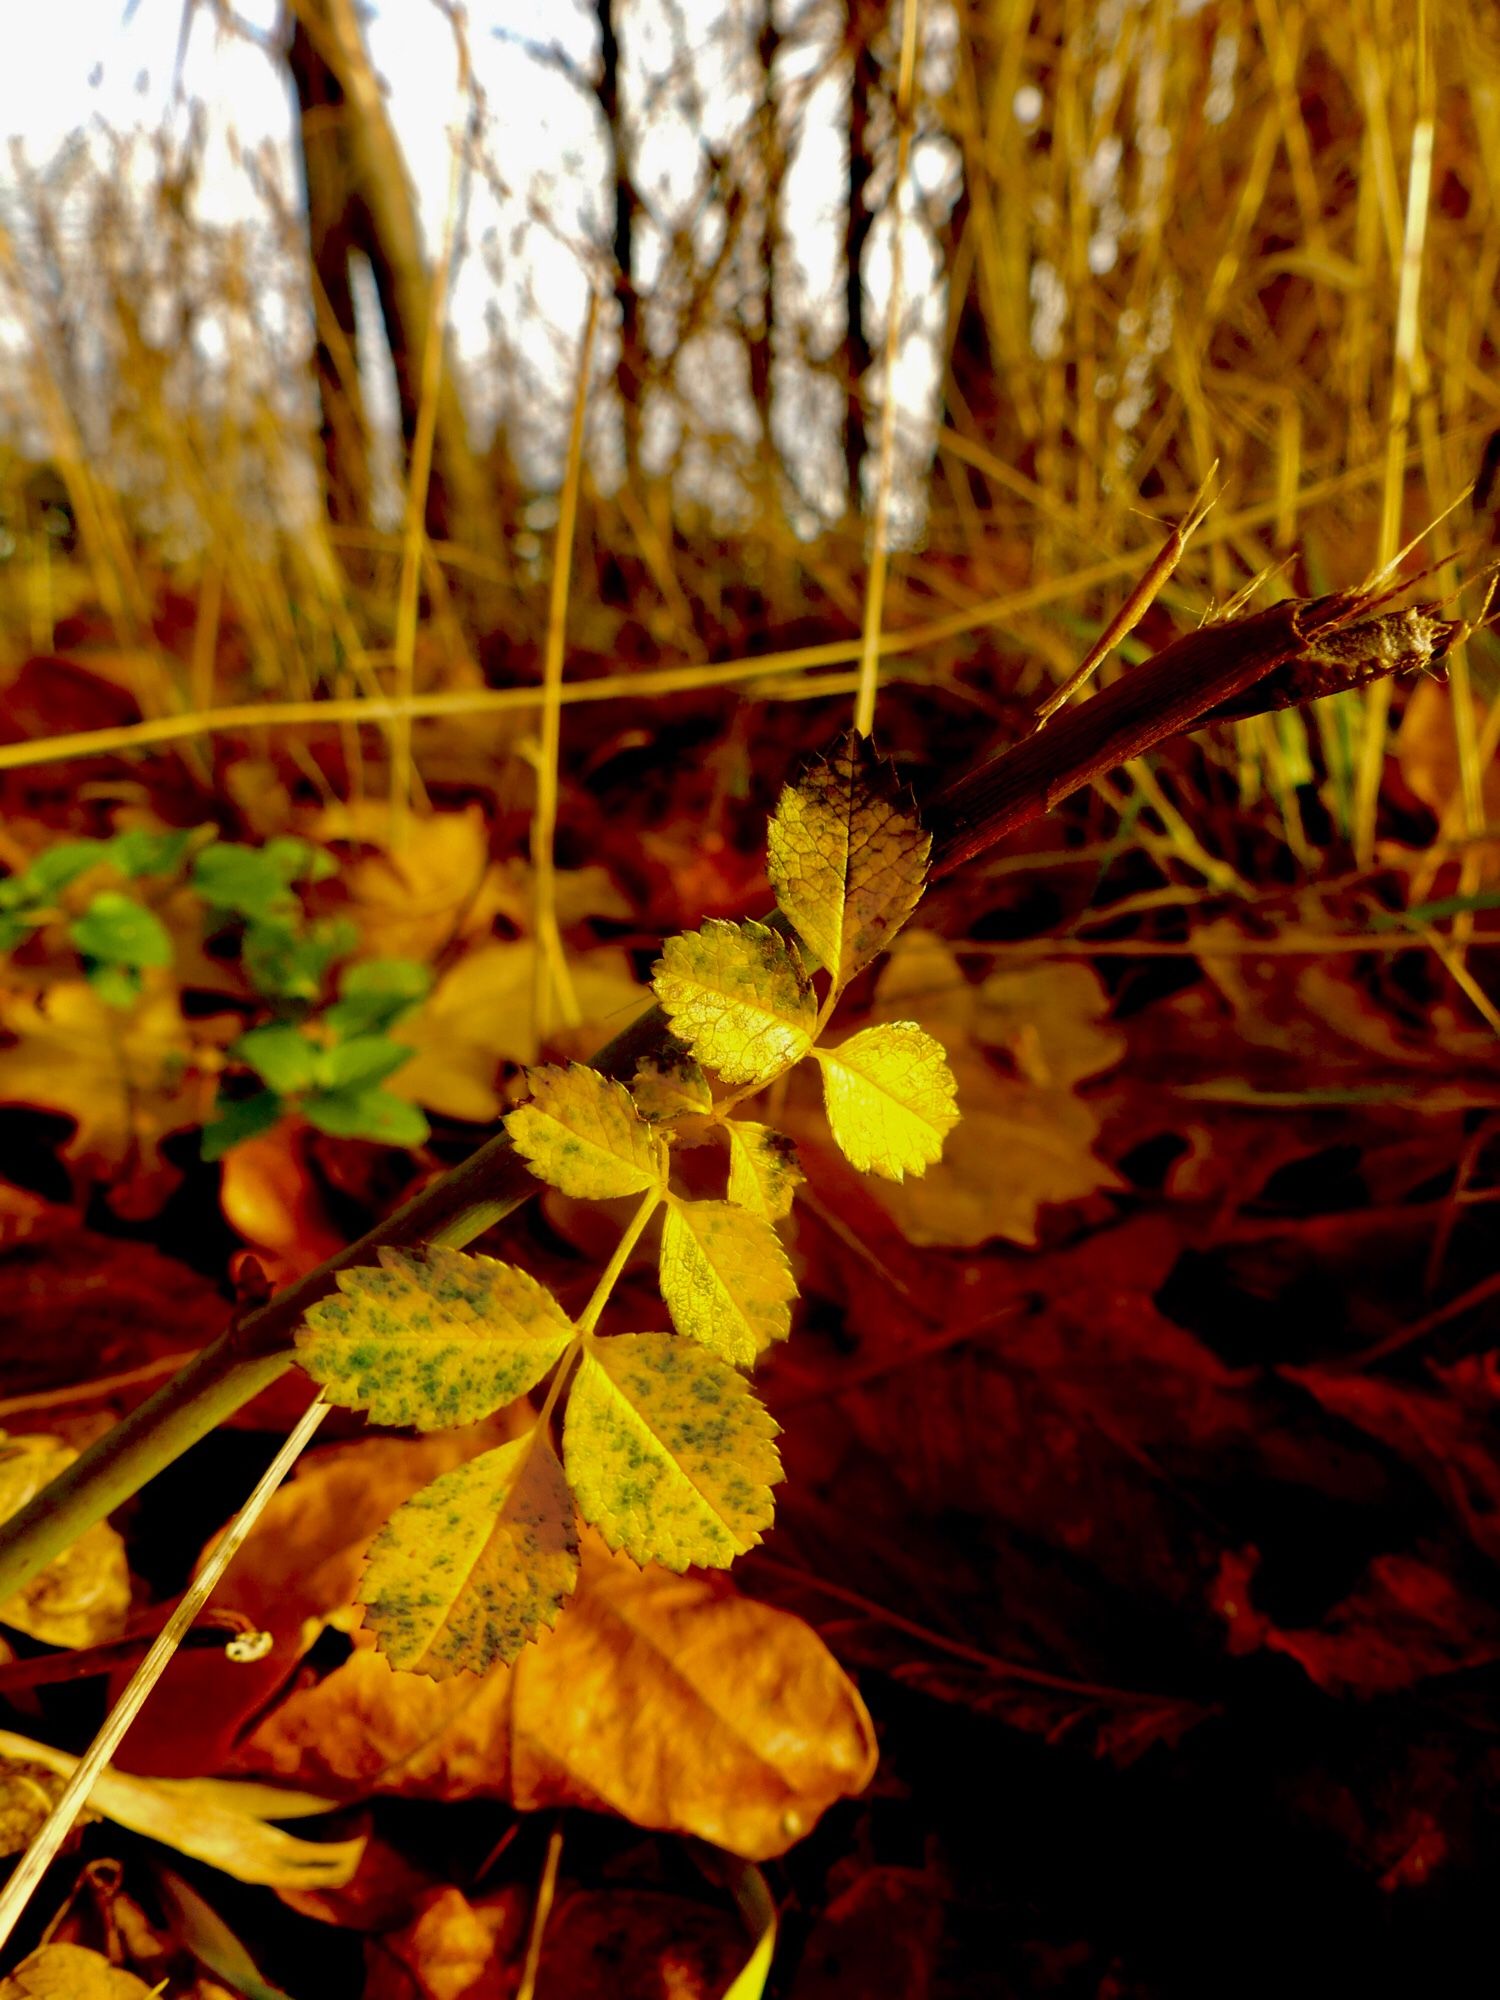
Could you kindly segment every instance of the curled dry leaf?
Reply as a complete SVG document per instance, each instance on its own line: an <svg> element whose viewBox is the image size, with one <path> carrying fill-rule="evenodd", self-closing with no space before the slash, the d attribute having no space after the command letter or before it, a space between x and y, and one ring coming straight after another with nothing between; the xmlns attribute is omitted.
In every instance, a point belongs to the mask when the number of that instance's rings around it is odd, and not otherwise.
<svg viewBox="0 0 1500 2000"><path fill-rule="evenodd" d="M738 2000L744 1989L733 1983L747 1960L745 1930L729 1908L717 1909L682 1897L635 1888L583 1891L570 1896L557 1908L546 1933L538 1980L538 2000L564 2000L564 1996L608 1993L611 2000L655 2000L664 1993L674 2000Z"/></svg>
<svg viewBox="0 0 1500 2000"><path fill-rule="evenodd" d="M121 1635L130 1601L130 1577L122 1539L105 1521L90 1528L16 1596L0 1606L0 1622L56 1647L78 1648L101 1643ZM0 1432L0 1519L8 1518L78 1458L77 1451L50 1435L9 1437Z"/></svg>
<svg viewBox="0 0 1500 2000"><path fill-rule="evenodd" d="M1394 1553L1374 1558L1354 1590L1331 1609L1319 1627L1285 1629L1257 1610L1250 1595L1255 1559L1226 1551L1211 1594L1212 1604L1227 1625L1229 1651L1239 1655L1262 1647L1295 1658L1313 1682L1328 1694L1367 1697L1407 1690L1428 1679L1491 1665L1500 1655L1500 1616L1490 1603L1429 1562Z"/></svg>
<svg viewBox="0 0 1500 2000"><path fill-rule="evenodd" d="M69 1943L51 1943L38 1948L0 1986L0 2000L153 2000L153 1989L131 1973L113 1965L94 1951Z"/></svg>
<svg viewBox="0 0 1500 2000"><path fill-rule="evenodd" d="M306 1128L284 1119L273 1131L246 1138L228 1150L221 1161L220 1202L226 1221L253 1248L272 1287L288 1284L344 1247L348 1236L336 1223L308 1158Z"/></svg>
<svg viewBox="0 0 1500 2000"><path fill-rule="evenodd" d="M174 993L151 992L129 1013L110 1008L85 981L58 982L39 999L11 994L0 1007L0 1025L17 1038L14 1046L0 1051L0 1102L26 1104L72 1117L77 1128L63 1149L66 1157L91 1177L134 1179L157 1170L159 1141L168 1134L203 1122L209 1110L216 1056L196 1068L190 1039Z"/></svg>
<svg viewBox="0 0 1500 2000"><path fill-rule="evenodd" d="M351 1879L363 1849L362 1839L322 1843L300 1839L271 1822L276 1818L299 1818L332 1809L331 1802L295 1793L279 1794L267 1786L206 1779L142 1779L106 1765L88 1794L91 1809L121 1826L169 1846L243 1882L275 1887L337 1886ZM7 1731L0 1731L0 1757L37 1765L61 1778L70 1778L79 1760L67 1753Z"/></svg>
<svg viewBox="0 0 1500 2000"><path fill-rule="evenodd" d="M870 1720L853 1685L813 1631L800 1620L741 1598L727 1582L641 1569L585 1534L579 1588L558 1626L478 1685L465 1678L438 1682L394 1671L361 1631L352 1656L318 1684L293 1691L252 1733L236 1754L241 1767L353 1797L371 1791L426 1798L496 1797L525 1810L570 1803L613 1812L647 1827L693 1833L751 1859L783 1852L838 1798L859 1792L873 1773L875 1749ZM351 1529L368 1539L399 1497L433 1476L433 1445L376 1440L321 1455L272 1506L225 1579L224 1600L310 1637L328 1617L346 1619L361 1553Z"/></svg>
<svg viewBox="0 0 1500 2000"><path fill-rule="evenodd" d="M472 1903L457 1887L445 1886L428 1894L415 1914L399 1928L388 1930L365 1946L367 1976L361 2000L462 2000L462 1995L509 1993L525 1950L528 1914L514 1887Z"/></svg>

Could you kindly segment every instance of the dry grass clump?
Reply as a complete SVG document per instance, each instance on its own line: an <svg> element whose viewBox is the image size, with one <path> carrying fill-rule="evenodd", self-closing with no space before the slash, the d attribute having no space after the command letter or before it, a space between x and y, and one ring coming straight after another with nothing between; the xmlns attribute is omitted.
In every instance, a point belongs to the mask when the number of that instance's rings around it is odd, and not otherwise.
<svg viewBox="0 0 1500 2000"><path fill-rule="evenodd" d="M1496 421L1500 95L1473 10L1362 0L1314 8L1262 0L1106 0L1101 6L910 3L863 22L877 201L888 214L896 154L936 162L903 197L909 240L947 271L944 348L930 405L900 411L885 484L876 478L885 367L877 340L863 382L867 501L894 483L909 544L891 549L867 640L888 674L929 683L967 741L976 705L1001 735L1070 670L1214 464L1219 498L1143 631L1151 642L1249 588L1314 591L1358 581L1464 491ZM317 503L306 309L295 301L297 220L270 207L260 238L214 239L197 227L165 146L145 208L96 167L20 189L28 241L4 249L15 445L3 473L8 558L0 567L0 645L10 661L86 641L139 706L118 747L276 730L278 742L342 729L342 785L411 791L443 724L421 725L406 756L411 717L453 718L499 753L533 724L550 628L556 503L525 489L501 437L490 456L496 533L484 551L428 538L411 504L403 528L331 530ZM807 74L844 75L850 41L815 7L783 40L810 58L777 93L774 120L754 105L719 189L730 246L670 245L681 351L653 351L651 393L678 423L670 458L605 492L583 470L559 703L609 702L614 721L672 693L722 707L737 698L846 702L871 609L869 513L850 512L810 539L798 481L837 454L851 353L787 311L764 394L833 412L799 464L777 449L778 407L706 419L688 348L742 338L748 319L723 276L767 236L767 159L793 156L812 100ZM1241 803L1270 799L1270 824L1304 866L1330 838L1373 854L1388 691L1240 726L1232 775ZM1441 835L1474 858L1496 718L1493 642L1483 634L1452 661L1453 697L1412 696L1426 744L1436 728L1454 744ZM1192 862L1191 808L1143 769L1109 795ZM1427 542L1440 596L1483 562L1488 523L1460 505ZM592 407L609 411L616 337L606 312L592 364ZM726 504L711 510L694 470L711 458ZM4 752L9 766L71 748L36 741ZM1319 829L1303 825L1312 782L1322 785Z"/></svg>

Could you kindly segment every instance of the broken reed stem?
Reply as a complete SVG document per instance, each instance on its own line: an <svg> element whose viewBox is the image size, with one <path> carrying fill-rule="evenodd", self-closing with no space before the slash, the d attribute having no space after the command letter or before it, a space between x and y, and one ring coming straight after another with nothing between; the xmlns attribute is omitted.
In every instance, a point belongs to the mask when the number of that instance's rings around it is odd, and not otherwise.
<svg viewBox="0 0 1500 2000"><path fill-rule="evenodd" d="M17 1592L81 1535L291 1366L293 1337L309 1307L334 1290L338 1271L376 1261L381 1246L437 1242L461 1247L505 1217L534 1191L536 1183L503 1131L359 1239L233 1326L0 1527L0 1604ZM1224 702L1250 713L1262 685L1265 710L1295 699L1284 674L1322 636L1359 621L1371 600L1357 592L1312 600L1290 600L1251 616L1200 629L1179 640L1040 732L983 764L930 801L924 816L933 835L932 879L941 880L1096 777L1174 735L1198 727ZM594 1063L605 1074L628 1079L642 1057L660 1048L666 1029L660 1012L652 1007L604 1048Z"/></svg>
<svg viewBox="0 0 1500 2000"><path fill-rule="evenodd" d="M1416 115L1412 137L1395 325L1392 392L1388 420L1378 559L1383 565L1392 558L1400 541L1403 476L1411 414L1414 371L1418 363L1419 319L1418 310L1433 164L1435 103L1425 0L1419 0L1416 21ZM1390 696L1390 683L1381 680L1370 689L1364 701L1359 757L1355 775L1353 825L1355 854L1361 868L1372 865L1376 815L1385 755Z"/></svg>
<svg viewBox="0 0 1500 2000"><path fill-rule="evenodd" d="M1104 660L1139 623L1177 567L1191 537L1212 506L1208 491L1219 466L1217 458L1211 465L1187 513L1170 532L1165 543L1075 671L1042 702L1036 711L1036 726L1040 729L1087 684Z"/></svg>

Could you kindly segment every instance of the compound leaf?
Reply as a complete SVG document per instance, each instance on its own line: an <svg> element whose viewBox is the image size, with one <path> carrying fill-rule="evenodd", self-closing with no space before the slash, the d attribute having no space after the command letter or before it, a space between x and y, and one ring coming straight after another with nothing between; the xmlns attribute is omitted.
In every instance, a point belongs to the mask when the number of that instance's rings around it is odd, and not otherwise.
<svg viewBox="0 0 1500 2000"><path fill-rule="evenodd" d="M922 893L931 843L911 811L903 806L888 767L878 761L867 740L852 733L783 793L769 827L768 869L778 904L839 987L880 952L911 915Z"/></svg>
<svg viewBox="0 0 1500 2000"><path fill-rule="evenodd" d="M895 1021L864 1029L833 1050L815 1051L823 1071L826 1112L834 1139L856 1169L899 1181L908 1173L919 1175L940 1157L945 1137L957 1121L956 1085L941 1044L913 1021Z"/></svg>
<svg viewBox="0 0 1500 2000"><path fill-rule="evenodd" d="M687 1043L700 1061L730 1083L759 1084L768 1081L810 1052L816 1020L816 999L795 949L780 933L753 921L737 924L711 918L699 931L669 938L653 972L653 988L678 1037Z"/></svg>
<svg viewBox="0 0 1500 2000"><path fill-rule="evenodd" d="M789 1304L796 1289L782 1244L768 1220L728 1201L684 1201L671 1196L662 1231L659 1273L660 1288L677 1330L739 1366L749 1366L772 1341L785 1338L790 1330Z"/></svg>
<svg viewBox="0 0 1500 2000"><path fill-rule="evenodd" d="M782 1219L791 1209L797 1186L804 1180L791 1139L773 1129L750 1121L734 1119L724 1123L731 1153L727 1191L728 1200L772 1222Z"/></svg>
<svg viewBox="0 0 1500 2000"><path fill-rule="evenodd" d="M539 1178L578 1199L603 1199L640 1193L658 1185L662 1177L660 1147L648 1124L639 1115L628 1089L583 1064L534 1068L527 1072L533 1100L510 1113L504 1121L513 1143Z"/></svg>
<svg viewBox="0 0 1500 2000"><path fill-rule="evenodd" d="M542 1378L574 1337L575 1329L545 1288L517 1266L432 1244L422 1255L382 1246L379 1266L338 1272L339 1294L313 1305L296 1337L298 1360L335 1404L367 1411L376 1423L427 1430L472 1423L523 1394Z"/></svg>
<svg viewBox="0 0 1500 2000"><path fill-rule="evenodd" d="M694 1564L722 1568L759 1542L774 1513L770 1488L782 1475L774 1438L778 1428L735 1369L694 1343L661 1332L588 1339L569 1401L564 1436L564 1465L584 1520L597 1527L610 1547L679 1572Z"/></svg>
<svg viewBox="0 0 1500 2000"><path fill-rule="evenodd" d="M499 1661L510 1665L543 1627L552 1625L578 1581L578 1543L572 1496L549 1440L533 1432L445 1473L400 1506L373 1542L359 1592L371 1625L392 1667L442 1680L463 1669L482 1674Z"/></svg>

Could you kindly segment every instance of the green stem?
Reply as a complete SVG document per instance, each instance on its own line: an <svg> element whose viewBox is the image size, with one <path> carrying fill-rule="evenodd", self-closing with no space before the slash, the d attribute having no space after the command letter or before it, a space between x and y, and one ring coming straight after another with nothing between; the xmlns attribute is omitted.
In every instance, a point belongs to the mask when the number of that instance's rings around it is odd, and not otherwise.
<svg viewBox="0 0 1500 2000"><path fill-rule="evenodd" d="M586 1307L577 1322L581 1335L591 1334L631 1254L651 1217L666 1195L665 1186L648 1190L619 1241Z"/></svg>

